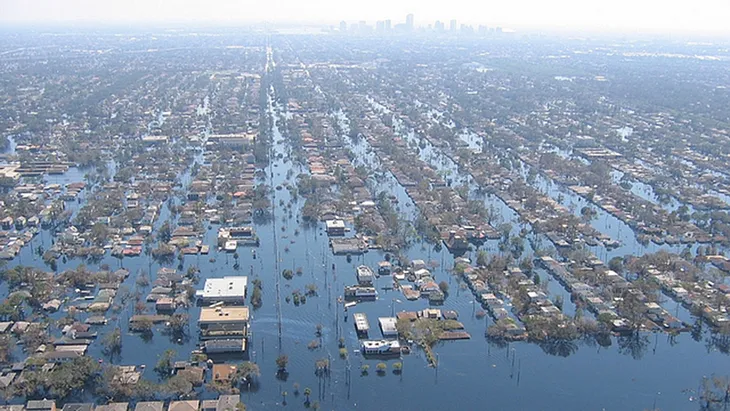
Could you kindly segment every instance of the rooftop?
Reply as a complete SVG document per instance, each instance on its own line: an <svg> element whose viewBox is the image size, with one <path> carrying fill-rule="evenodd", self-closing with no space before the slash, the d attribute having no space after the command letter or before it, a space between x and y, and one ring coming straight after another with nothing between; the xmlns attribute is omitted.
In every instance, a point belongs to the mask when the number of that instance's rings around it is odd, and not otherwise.
<svg viewBox="0 0 730 411"><path fill-rule="evenodd" d="M135 411L162 411L164 407L164 402L160 401L149 401L145 402L140 402L136 404Z"/></svg>
<svg viewBox="0 0 730 411"><path fill-rule="evenodd" d="M201 309L199 320L200 323L238 322L241 321L249 321L249 311L248 307L221 307L211 308L205 307Z"/></svg>
<svg viewBox="0 0 730 411"><path fill-rule="evenodd" d="M39 410L55 408L55 401L51 400L31 400L27 402L26 409L29 410Z"/></svg>
<svg viewBox="0 0 730 411"><path fill-rule="evenodd" d="M228 364L214 364L212 371L213 379L216 381L230 381L231 378L236 369L236 367L232 365Z"/></svg>
<svg viewBox="0 0 730 411"><path fill-rule="evenodd" d="M343 229L345 228L345 224L343 220L327 220L326 223L326 227L328 230L331 229L336 229L340 228Z"/></svg>
<svg viewBox="0 0 730 411"><path fill-rule="evenodd" d="M241 400L239 395L222 395L217 399L216 411L235 411L238 404Z"/></svg>
<svg viewBox="0 0 730 411"><path fill-rule="evenodd" d="M219 349L234 349L242 351L246 351L245 350L246 339L215 339L206 341L205 342L205 346L206 350L218 348Z"/></svg>
<svg viewBox="0 0 730 411"><path fill-rule="evenodd" d="M129 404L126 402L119 402L117 403L112 403L105 405L100 405L95 408L96 411L127 411L129 407L128 408Z"/></svg>
<svg viewBox="0 0 730 411"><path fill-rule="evenodd" d="M222 278L210 278L206 280L203 290L199 290L196 294L199 297L209 299L221 298L244 297L247 285L247 276L227 276Z"/></svg>
<svg viewBox="0 0 730 411"><path fill-rule="evenodd" d="M65 411L92 411L94 408L94 404L90 403L69 403L65 404L62 410Z"/></svg>
<svg viewBox="0 0 730 411"><path fill-rule="evenodd" d="M174 401L170 403L168 410L171 411L197 411L199 407L199 400L188 400L186 401Z"/></svg>
<svg viewBox="0 0 730 411"><path fill-rule="evenodd" d="M380 327L384 334L385 333L397 333L396 323L397 321L395 317L381 317L378 319Z"/></svg>

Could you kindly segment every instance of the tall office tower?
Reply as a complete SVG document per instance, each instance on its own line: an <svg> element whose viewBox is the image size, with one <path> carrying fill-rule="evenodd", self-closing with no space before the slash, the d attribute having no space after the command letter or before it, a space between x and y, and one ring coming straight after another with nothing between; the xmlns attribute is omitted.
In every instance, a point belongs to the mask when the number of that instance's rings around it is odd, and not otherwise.
<svg viewBox="0 0 730 411"><path fill-rule="evenodd" d="M414 15L412 14L408 14L406 17L406 28L409 30L413 30L414 28Z"/></svg>
<svg viewBox="0 0 730 411"><path fill-rule="evenodd" d="M382 21L377 21L376 24L376 31L379 32L383 32L385 27L385 23Z"/></svg>
<svg viewBox="0 0 730 411"><path fill-rule="evenodd" d="M385 22L385 29L386 31L390 31L391 29L391 21L390 19L386 19Z"/></svg>
<svg viewBox="0 0 730 411"><path fill-rule="evenodd" d="M341 21L339 25L339 31L342 32L346 32L347 30L347 23L345 21Z"/></svg>
<svg viewBox="0 0 730 411"><path fill-rule="evenodd" d="M474 31L473 27L469 25L465 24L461 24L460 27L460 32L463 33L473 33Z"/></svg>
<svg viewBox="0 0 730 411"><path fill-rule="evenodd" d="M457 29L457 23L456 19L452 19L450 22L450 31L456 31Z"/></svg>

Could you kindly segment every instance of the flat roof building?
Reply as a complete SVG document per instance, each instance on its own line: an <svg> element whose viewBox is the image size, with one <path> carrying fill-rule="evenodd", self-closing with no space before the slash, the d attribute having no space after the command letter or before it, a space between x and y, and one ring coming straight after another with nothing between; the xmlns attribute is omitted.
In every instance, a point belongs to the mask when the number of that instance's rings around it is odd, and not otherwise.
<svg viewBox="0 0 730 411"><path fill-rule="evenodd" d="M381 317L378 319L381 330L384 337L390 337L398 335L396 324L397 321L395 317Z"/></svg>
<svg viewBox="0 0 730 411"><path fill-rule="evenodd" d="M249 318L249 311L248 307L214 307L216 308L203 307L200 312L199 323L201 326L215 324L239 324L247 325Z"/></svg>
<svg viewBox="0 0 730 411"><path fill-rule="evenodd" d="M354 313L353 317L355 321L355 326L356 330L359 334L363 334L367 335L369 329L369 325L367 317L364 313Z"/></svg>
<svg viewBox="0 0 730 411"><path fill-rule="evenodd" d="M195 295L204 303L214 303L221 302L229 304L244 304L246 295L247 283L247 276L227 276L222 278L212 278L206 279L203 290L198 290Z"/></svg>
<svg viewBox="0 0 730 411"><path fill-rule="evenodd" d="M214 308L202 308L199 320L200 336L202 340L217 339L244 339L247 337L249 316L249 311L248 307L216 307Z"/></svg>
<svg viewBox="0 0 730 411"><path fill-rule="evenodd" d="M325 225L326 223L326 230L329 236L343 236L345 233L345 224L343 220L335 219L337 220L326 220Z"/></svg>
<svg viewBox="0 0 730 411"><path fill-rule="evenodd" d="M161 144L165 144L169 143L169 137L167 136L143 136L142 139L143 143L149 145Z"/></svg>
<svg viewBox="0 0 730 411"><path fill-rule="evenodd" d="M27 402L25 409L31 411L56 411L56 405L54 400L31 400Z"/></svg>
<svg viewBox="0 0 730 411"><path fill-rule="evenodd" d="M256 135L252 133L233 133L231 134L213 134L208 136L208 143L216 143L229 146L242 146L251 144L255 141Z"/></svg>
<svg viewBox="0 0 730 411"><path fill-rule="evenodd" d="M373 270L369 266L361 265L356 268L356 274L359 285L372 285L375 276Z"/></svg>

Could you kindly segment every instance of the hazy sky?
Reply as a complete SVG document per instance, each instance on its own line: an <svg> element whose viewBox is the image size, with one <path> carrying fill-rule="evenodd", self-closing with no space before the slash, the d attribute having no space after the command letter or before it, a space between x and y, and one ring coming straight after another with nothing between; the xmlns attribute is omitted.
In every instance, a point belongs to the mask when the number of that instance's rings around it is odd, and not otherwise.
<svg viewBox="0 0 730 411"><path fill-rule="evenodd" d="M391 19L394 24L403 21L407 13L414 13L417 27L431 24L438 19L444 21L456 18L460 23L496 25L518 28L526 27L631 30L659 30L730 33L730 0L448 0L263 0L252 1L248 0L0 0L0 22L62 22L83 21L87 22L234 21L310 22L335 24L341 20L351 21L364 20L373 25L376 20Z"/></svg>

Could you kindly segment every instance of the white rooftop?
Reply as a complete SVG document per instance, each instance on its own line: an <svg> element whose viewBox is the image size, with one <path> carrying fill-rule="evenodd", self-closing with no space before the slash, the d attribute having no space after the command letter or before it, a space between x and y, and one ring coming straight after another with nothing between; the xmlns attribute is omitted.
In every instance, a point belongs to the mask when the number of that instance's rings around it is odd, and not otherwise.
<svg viewBox="0 0 730 411"><path fill-rule="evenodd" d="M222 278L207 278L203 289L196 293L199 297L211 299L212 298L223 298L244 297L247 284L247 276L226 276Z"/></svg>
<svg viewBox="0 0 730 411"><path fill-rule="evenodd" d="M397 321L395 317L379 317L378 321L382 331L385 334L397 334L397 329L396 325Z"/></svg>
<svg viewBox="0 0 730 411"><path fill-rule="evenodd" d="M324 223L326 223L326 228L329 229L335 229L340 228L344 229L345 228L345 224L343 220L328 220Z"/></svg>

